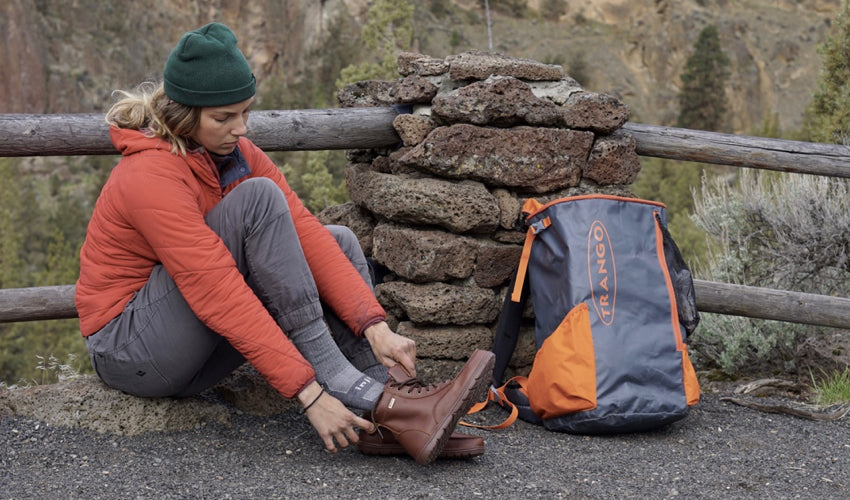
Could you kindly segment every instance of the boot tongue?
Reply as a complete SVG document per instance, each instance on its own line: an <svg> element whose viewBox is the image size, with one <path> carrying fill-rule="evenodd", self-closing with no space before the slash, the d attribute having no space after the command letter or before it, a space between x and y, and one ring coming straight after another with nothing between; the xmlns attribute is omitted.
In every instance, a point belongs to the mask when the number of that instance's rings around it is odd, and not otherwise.
<svg viewBox="0 0 850 500"><path fill-rule="evenodd" d="M414 378L409 374L401 364L397 364L388 369L388 375L394 382L399 383L404 383Z"/></svg>

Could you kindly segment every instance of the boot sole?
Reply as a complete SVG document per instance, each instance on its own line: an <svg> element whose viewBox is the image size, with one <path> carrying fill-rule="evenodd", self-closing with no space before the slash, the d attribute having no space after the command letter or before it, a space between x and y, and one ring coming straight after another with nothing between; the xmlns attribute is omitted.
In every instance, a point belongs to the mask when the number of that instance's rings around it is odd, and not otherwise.
<svg viewBox="0 0 850 500"><path fill-rule="evenodd" d="M454 409L438 430L414 458L416 462L425 465L432 463L441 453L448 439L459 421L479 399L483 400L489 387L491 375L494 363L494 355L491 351L477 350L470 356L467 364L472 366L473 373L466 391L458 400Z"/></svg>
<svg viewBox="0 0 850 500"><path fill-rule="evenodd" d="M358 450L365 455L386 456L397 456L406 454L405 449L400 444L396 445L390 445L384 444L378 445L358 444ZM445 459L461 459L477 457L483 454L485 450L483 446L473 446L462 450L450 451L443 450L438 456L438 458Z"/></svg>
<svg viewBox="0 0 850 500"><path fill-rule="evenodd" d="M462 459L476 457L482 455L486 449L483 440L479 439L473 439L473 436L460 434L456 438L455 433L451 433L443 450L438 457L438 459ZM371 435L364 435L361 430L361 437L357 444L358 450L365 455L379 455L383 456L404 455L407 453L403 446L396 441L389 441L382 439L378 442L370 440ZM387 428L384 432L391 433Z"/></svg>

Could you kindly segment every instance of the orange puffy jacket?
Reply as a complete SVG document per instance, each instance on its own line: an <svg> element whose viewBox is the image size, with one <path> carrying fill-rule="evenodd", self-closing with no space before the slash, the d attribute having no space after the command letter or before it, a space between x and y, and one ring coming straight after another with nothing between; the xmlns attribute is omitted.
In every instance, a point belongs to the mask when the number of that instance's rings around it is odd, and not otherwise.
<svg viewBox="0 0 850 500"><path fill-rule="evenodd" d="M314 378L313 370L245 282L228 250L216 234L205 224L204 217L237 184L251 177L271 178L286 196L300 241L321 297L353 331L360 335L367 326L385 318L386 314L367 285L340 249L334 238L302 204L268 156L245 137L237 145L252 170L250 175L221 189L217 170L207 153L190 152L185 157L171 153L171 145L163 140L147 137L139 131L112 127L110 132L113 143L123 156L111 173L98 198L81 252L80 272L75 299L83 337L93 334L122 312L134 293L146 283L154 266L161 262L194 312L204 323L224 337L285 397L292 397Z"/></svg>

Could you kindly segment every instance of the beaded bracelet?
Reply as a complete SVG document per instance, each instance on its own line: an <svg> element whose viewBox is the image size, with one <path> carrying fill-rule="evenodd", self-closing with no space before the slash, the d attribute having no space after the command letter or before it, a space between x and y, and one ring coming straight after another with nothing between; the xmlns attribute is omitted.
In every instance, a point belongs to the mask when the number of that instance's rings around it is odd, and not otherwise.
<svg viewBox="0 0 850 500"><path fill-rule="evenodd" d="M310 408L314 405L325 392L324 388L322 387L320 392L314 400L300 410L299 411L300 414L304 414Z"/></svg>

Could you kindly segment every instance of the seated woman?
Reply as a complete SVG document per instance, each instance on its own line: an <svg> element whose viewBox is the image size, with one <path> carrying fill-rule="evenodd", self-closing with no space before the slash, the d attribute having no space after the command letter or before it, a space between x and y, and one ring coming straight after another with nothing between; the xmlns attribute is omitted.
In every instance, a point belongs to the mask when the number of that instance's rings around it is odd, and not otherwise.
<svg viewBox="0 0 850 500"><path fill-rule="evenodd" d="M427 465L442 453L458 420L487 389L493 353L476 351L453 381L426 387L415 378L415 342L392 331L371 289L364 258L354 235L345 228L325 228L302 204L271 159L244 136L257 82L230 29L216 22L184 34L166 61L162 84L144 84L134 92L124 92L107 114L112 141L122 156L99 195L81 252L81 268L75 296L81 326L95 371L107 385L134 395L152 397L193 395L210 387L248 360L282 396L297 398L329 452L359 441L358 429L371 433L380 428L417 461ZM338 328L332 333L324 316L323 303ZM354 414L349 408L366 411L369 420Z"/></svg>

